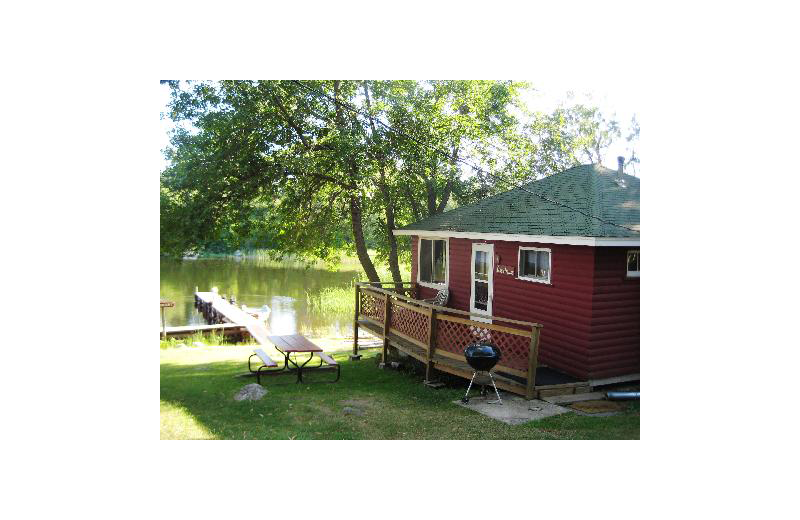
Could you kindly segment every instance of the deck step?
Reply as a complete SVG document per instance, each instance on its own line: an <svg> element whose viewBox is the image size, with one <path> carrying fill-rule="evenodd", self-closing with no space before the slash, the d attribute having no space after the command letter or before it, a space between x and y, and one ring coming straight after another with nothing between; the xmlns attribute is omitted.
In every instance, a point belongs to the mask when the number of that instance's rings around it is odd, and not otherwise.
<svg viewBox="0 0 800 520"><path fill-rule="evenodd" d="M552 404L561 405L584 401L597 400L601 400L605 398L605 392L591 392L589 393L562 395L557 395L540 398L543 400Z"/></svg>
<svg viewBox="0 0 800 520"><path fill-rule="evenodd" d="M426 381L428 380L422 382L427 386L431 388L438 389L444 387L445 385L443 382L439 381Z"/></svg>

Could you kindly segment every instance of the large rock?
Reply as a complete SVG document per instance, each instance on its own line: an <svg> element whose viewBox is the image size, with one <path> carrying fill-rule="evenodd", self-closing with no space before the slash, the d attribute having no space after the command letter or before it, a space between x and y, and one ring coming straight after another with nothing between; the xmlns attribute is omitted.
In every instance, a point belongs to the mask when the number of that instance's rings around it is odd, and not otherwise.
<svg viewBox="0 0 800 520"><path fill-rule="evenodd" d="M258 400L262 398L268 392L265 388L260 385L256 383L252 383L245 386L234 396L234 401L251 400Z"/></svg>

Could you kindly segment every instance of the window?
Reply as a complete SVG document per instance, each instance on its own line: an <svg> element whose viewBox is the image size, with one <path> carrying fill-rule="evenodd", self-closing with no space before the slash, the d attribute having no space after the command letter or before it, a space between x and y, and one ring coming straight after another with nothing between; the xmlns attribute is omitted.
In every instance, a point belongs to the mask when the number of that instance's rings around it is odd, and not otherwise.
<svg viewBox="0 0 800 520"><path fill-rule="evenodd" d="M520 247L519 257L518 278L545 283L550 283L551 261L551 252L549 249L531 248L524 248Z"/></svg>
<svg viewBox="0 0 800 520"><path fill-rule="evenodd" d="M475 250L474 255L474 308L483 311L488 311L489 289L489 254L487 251Z"/></svg>
<svg viewBox="0 0 800 520"><path fill-rule="evenodd" d="M640 277L640 250L631 250L627 252L627 277Z"/></svg>
<svg viewBox="0 0 800 520"><path fill-rule="evenodd" d="M446 285L447 267L447 240L420 239L419 256L419 281L423 283L442 285Z"/></svg>

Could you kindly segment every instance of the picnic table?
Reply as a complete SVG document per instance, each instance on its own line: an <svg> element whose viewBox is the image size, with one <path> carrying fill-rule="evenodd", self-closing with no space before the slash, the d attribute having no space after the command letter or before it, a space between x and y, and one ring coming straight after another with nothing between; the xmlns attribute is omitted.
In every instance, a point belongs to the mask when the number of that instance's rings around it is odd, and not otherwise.
<svg viewBox="0 0 800 520"><path fill-rule="evenodd" d="M283 335L267 336L267 338L285 358L283 370L297 371L297 383L303 382L303 371L316 370L330 370L335 369L337 372L336 378L333 382L338 381L340 373L340 367L336 361L331 357L323 352L323 350L305 337L299 334ZM290 354L311 354L302 363L298 363L298 359L292 359ZM315 354L316 354L320 361L318 366L305 367L311 361Z"/></svg>

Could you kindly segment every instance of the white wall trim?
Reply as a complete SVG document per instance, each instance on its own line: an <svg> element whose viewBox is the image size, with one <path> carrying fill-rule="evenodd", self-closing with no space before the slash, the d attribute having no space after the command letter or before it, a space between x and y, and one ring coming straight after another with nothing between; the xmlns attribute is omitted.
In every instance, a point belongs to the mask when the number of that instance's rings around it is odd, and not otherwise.
<svg viewBox="0 0 800 520"><path fill-rule="evenodd" d="M449 244L449 238L447 237L424 235L420 235L418 238L417 251L417 256L416 260L417 264L417 283L424 287L430 288L438 290L444 289L449 287L449 265L450 261ZM445 259L445 284L437 284L421 281L420 277L421 273L420 263L421 251L421 239L434 240L443 240L446 242Z"/></svg>
<svg viewBox="0 0 800 520"><path fill-rule="evenodd" d="M640 238L591 237L573 236L557 236L487 233L444 231L400 230L393 230L393 234L397 236L423 236L428 239L437 238L456 238L486 240L494 240L514 242L529 242L570 245L580 245L596 247L611 246L640 247Z"/></svg>

